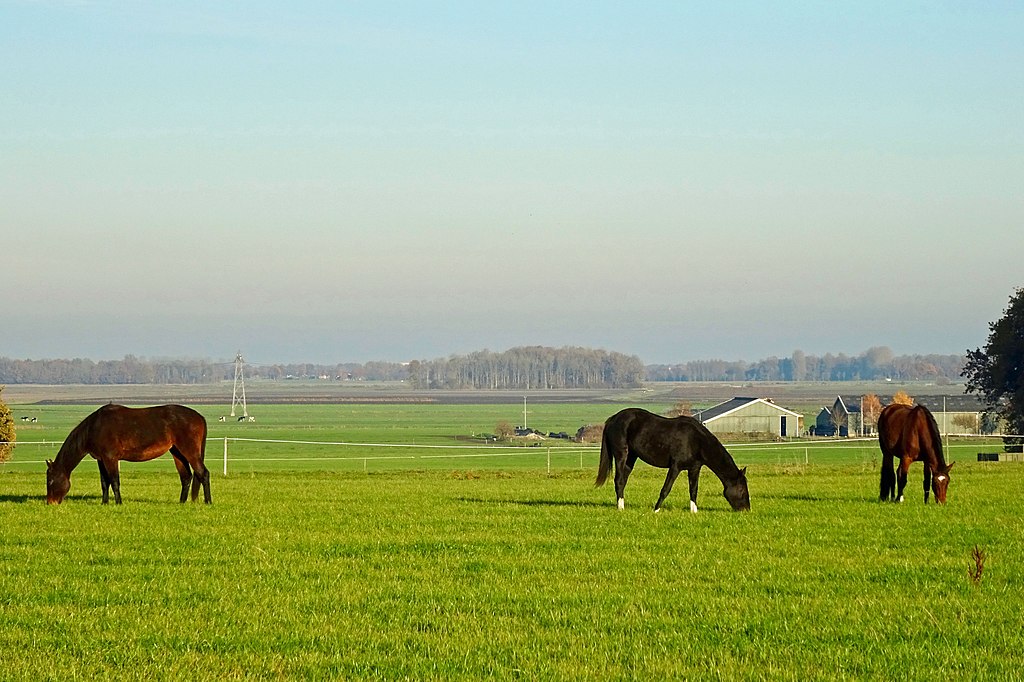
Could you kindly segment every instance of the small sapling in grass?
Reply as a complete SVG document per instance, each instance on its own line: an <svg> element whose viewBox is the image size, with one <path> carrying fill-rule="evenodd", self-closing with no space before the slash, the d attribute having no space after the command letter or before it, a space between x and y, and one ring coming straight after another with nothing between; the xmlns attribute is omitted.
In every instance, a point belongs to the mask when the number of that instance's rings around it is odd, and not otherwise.
<svg viewBox="0 0 1024 682"><path fill-rule="evenodd" d="M980 586L982 578L986 556L985 552L975 545L971 556L973 563L968 569L968 575L973 586Z"/></svg>

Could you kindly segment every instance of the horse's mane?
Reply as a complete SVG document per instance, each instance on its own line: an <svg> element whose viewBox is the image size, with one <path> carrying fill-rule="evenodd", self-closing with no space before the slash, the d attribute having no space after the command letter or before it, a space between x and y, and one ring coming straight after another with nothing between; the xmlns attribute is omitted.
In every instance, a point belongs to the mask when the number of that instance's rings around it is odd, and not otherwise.
<svg viewBox="0 0 1024 682"><path fill-rule="evenodd" d="M97 412L93 412L73 428L64 441L54 461L64 464L66 460L72 469L77 465L85 455L86 442L96 417Z"/></svg>
<svg viewBox="0 0 1024 682"><path fill-rule="evenodd" d="M944 458L941 432L933 415L930 411L922 407L922 410L926 417L929 431L931 436L932 448L935 455L940 466L945 466L945 462Z"/></svg>
<svg viewBox="0 0 1024 682"><path fill-rule="evenodd" d="M695 419L695 424L699 429L705 441L705 446L709 446L709 450L713 452L718 456L719 460L714 462L706 461L705 464L721 478L724 474L733 478L742 472L732 456L718 438L702 423ZM730 469L729 471L724 471L722 465Z"/></svg>

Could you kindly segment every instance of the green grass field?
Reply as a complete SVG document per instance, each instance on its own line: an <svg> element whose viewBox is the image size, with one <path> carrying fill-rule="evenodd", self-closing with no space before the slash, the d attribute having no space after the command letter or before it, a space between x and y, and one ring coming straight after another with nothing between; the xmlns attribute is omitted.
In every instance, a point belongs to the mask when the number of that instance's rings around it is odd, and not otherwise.
<svg viewBox="0 0 1024 682"><path fill-rule="evenodd" d="M730 447L739 465L749 465L752 512L731 513L713 474L703 471L699 514L689 514L684 480L659 515L651 513L664 473L639 465L627 488L627 510L616 511L611 486L593 488L597 451L552 452L556 465L547 473L548 443L517 458L360 460L357 447L229 442L229 476L220 472L218 441L209 447L214 505L177 504L178 481L170 458L122 468L123 506L101 506L97 468L88 460L74 472L71 494L59 508L44 505L44 459L53 457L62 438L92 407L26 406L40 421L20 430L14 461L0 467L0 626L4 646L0 679L127 677L134 679L312 678L317 679L643 679L1019 679L1021 669L1024 517L1019 501L1024 465L971 462L976 443L957 444L948 506L922 505L920 464L912 472L906 504L877 503L877 450L872 444ZM216 422L222 410L204 408L213 437L456 446L475 433L491 432L498 418L516 422L516 406L348 406L261 406L256 424ZM616 411L609 405L537 405L527 417L548 430L571 430ZM968 577L975 545L988 555L979 585Z"/></svg>

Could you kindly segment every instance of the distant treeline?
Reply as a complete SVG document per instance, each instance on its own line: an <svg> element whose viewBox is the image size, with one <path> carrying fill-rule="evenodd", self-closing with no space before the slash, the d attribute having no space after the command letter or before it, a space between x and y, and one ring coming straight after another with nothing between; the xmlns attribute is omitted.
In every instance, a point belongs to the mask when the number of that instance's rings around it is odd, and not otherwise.
<svg viewBox="0 0 1024 682"><path fill-rule="evenodd" d="M127 355L122 360L100 361L79 358L73 359L16 360L0 357L0 384L192 384L211 383L234 379L235 363L195 359L145 359ZM245 378L290 379L372 380L379 381L404 380L408 378L408 367L405 363L371 362L326 365L309 363L244 365Z"/></svg>
<svg viewBox="0 0 1024 682"><path fill-rule="evenodd" d="M798 350L786 358L772 357L755 362L713 360L685 362L673 365L647 365L646 370L647 381L850 381L888 379L908 381L913 380L959 379L966 360L966 355L912 355L896 356L888 347L874 347L857 356L827 354L820 356L807 355Z"/></svg>
<svg viewBox="0 0 1024 682"><path fill-rule="evenodd" d="M581 347L554 348L534 346L514 348L503 352L480 351L467 355L429 361L413 361L408 368L409 379L414 387L432 388L521 389L604 388L622 388L639 386L645 377L645 369L639 357Z"/></svg>
<svg viewBox="0 0 1024 682"><path fill-rule="evenodd" d="M581 347L554 348L535 346L514 348L503 352L482 351L440 359L413 361L409 363L383 362L324 364L303 363L245 365L245 377L256 379L310 379L348 381L407 381L416 388L538 389L634 387L645 381L847 381L880 379L907 380L959 380L965 361L964 355L922 355L896 356L886 347L875 347L858 356L827 354L819 357L796 351L789 358L772 357L755 362L715 360L690 361L671 365L643 365L638 357ZM147 359L128 355L121 360L99 361L78 358L72 359L16 360L0 356L0 384L201 384L233 379L234 363L192 359Z"/></svg>

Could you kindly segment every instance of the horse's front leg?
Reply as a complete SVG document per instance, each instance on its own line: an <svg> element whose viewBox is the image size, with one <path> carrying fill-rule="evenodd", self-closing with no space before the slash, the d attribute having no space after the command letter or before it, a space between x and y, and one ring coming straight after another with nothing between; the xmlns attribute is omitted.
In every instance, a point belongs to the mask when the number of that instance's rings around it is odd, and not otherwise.
<svg viewBox="0 0 1024 682"><path fill-rule="evenodd" d="M108 504L109 498L110 479L106 469L102 460L97 460L101 481L102 504Z"/></svg>
<svg viewBox="0 0 1024 682"><path fill-rule="evenodd" d="M923 480L924 498L925 505L928 502L931 485L932 473L930 468L927 462L924 462L924 476Z"/></svg>
<svg viewBox="0 0 1024 682"><path fill-rule="evenodd" d="M681 471L681 467L674 462L670 464L664 484L659 497L654 507L654 511L655 513L659 512L662 504L670 492L676 479Z"/></svg>
<svg viewBox="0 0 1024 682"><path fill-rule="evenodd" d="M691 512L696 513L698 510L696 502L697 498L699 478L701 469L701 464L692 465L688 470L688 477L690 500L690 508Z"/></svg>
<svg viewBox="0 0 1024 682"><path fill-rule="evenodd" d="M625 506L624 497L624 489L636 460L636 456L632 455L627 456L616 459L615 486L618 510L623 510Z"/></svg>
<svg viewBox="0 0 1024 682"><path fill-rule="evenodd" d="M900 503L904 502L904 490L907 484L908 473L911 462L909 459L903 458L901 461L897 477L897 482L896 501Z"/></svg>

